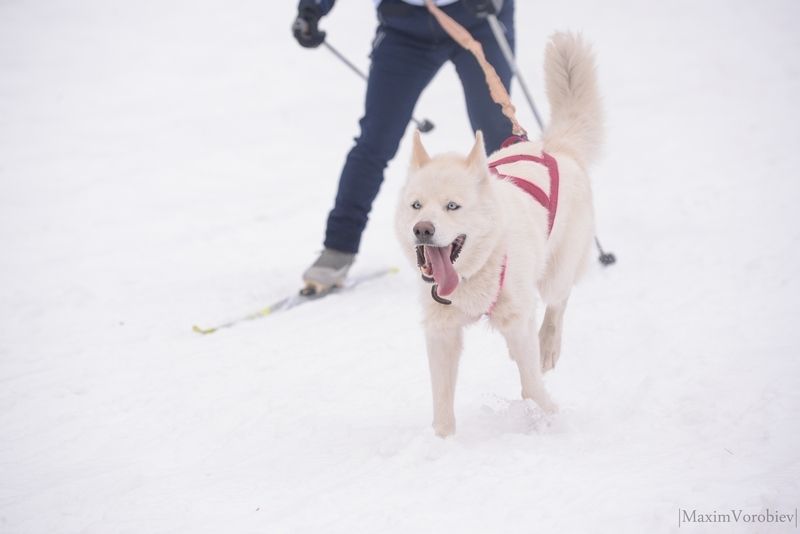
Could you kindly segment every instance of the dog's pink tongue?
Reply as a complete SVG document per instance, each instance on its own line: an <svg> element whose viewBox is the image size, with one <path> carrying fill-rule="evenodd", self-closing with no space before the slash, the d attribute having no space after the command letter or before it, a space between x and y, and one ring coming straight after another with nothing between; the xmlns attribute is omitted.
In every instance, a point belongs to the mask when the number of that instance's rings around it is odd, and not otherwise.
<svg viewBox="0 0 800 534"><path fill-rule="evenodd" d="M442 247L424 246L432 267L433 273L433 277L438 286L437 289L437 294L441 296L446 296L452 293L456 288L459 282L459 278L453 267L450 257L450 246Z"/></svg>

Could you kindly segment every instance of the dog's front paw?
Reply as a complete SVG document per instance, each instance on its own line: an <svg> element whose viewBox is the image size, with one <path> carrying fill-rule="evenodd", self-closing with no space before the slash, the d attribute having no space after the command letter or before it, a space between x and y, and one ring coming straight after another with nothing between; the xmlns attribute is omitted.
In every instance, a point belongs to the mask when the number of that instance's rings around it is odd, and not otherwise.
<svg viewBox="0 0 800 534"><path fill-rule="evenodd" d="M554 368L560 356L561 340L552 331L546 330L540 334L540 346L541 368L543 374Z"/></svg>
<svg viewBox="0 0 800 534"><path fill-rule="evenodd" d="M558 406L544 390L531 392L523 390L522 395L523 399L531 399L547 414L554 414L558 412Z"/></svg>
<svg viewBox="0 0 800 534"><path fill-rule="evenodd" d="M537 400L537 403L540 407L546 414L551 415L558 413L559 409L558 405L554 401L548 397L540 401Z"/></svg>
<svg viewBox="0 0 800 534"><path fill-rule="evenodd" d="M554 368L560 356L559 351L555 350L548 350L544 349L546 350L542 350L541 357L541 367L542 373L546 373Z"/></svg>
<svg viewBox="0 0 800 534"><path fill-rule="evenodd" d="M455 419L451 419L444 421L434 421L432 426L434 431L437 437L444 438L455 434Z"/></svg>

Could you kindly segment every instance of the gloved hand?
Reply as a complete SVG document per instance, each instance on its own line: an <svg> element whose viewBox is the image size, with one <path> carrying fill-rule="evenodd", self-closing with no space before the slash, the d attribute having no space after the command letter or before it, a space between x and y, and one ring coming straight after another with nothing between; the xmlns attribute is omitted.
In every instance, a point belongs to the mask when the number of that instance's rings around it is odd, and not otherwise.
<svg viewBox="0 0 800 534"><path fill-rule="evenodd" d="M502 10L503 0L462 0L465 7L474 15L480 18L484 18L488 15L496 15Z"/></svg>
<svg viewBox="0 0 800 534"><path fill-rule="evenodd" d="M321 16L319 10L312 6L310 7L301 7L298 11L298 15L292 26L293 35L300 45L306 48L316 48L325 41L326 32L319 30L318 25Z"/></svg>

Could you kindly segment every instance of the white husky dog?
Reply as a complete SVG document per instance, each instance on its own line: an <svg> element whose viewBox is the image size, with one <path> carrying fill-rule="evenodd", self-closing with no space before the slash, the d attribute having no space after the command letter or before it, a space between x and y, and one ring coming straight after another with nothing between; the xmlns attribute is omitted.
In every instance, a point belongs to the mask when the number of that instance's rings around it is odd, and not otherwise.
<svg viewBox="0 0 800 534"><path fill-rule="evenodd" d="M546 48L545 70L547 93L551 108L551 121L539 142L518 139L487 158L481 133L477 132L474 146L465 158L455 153L429 157L415 132L413 152L407 183L402 191L396 215L396 231L402 247L421 270L423 285L424 323L433 394L433 429L441 437L455 433L454 395L464 327L484 315L505 336L510 356L519 368L523 398L532 399L547 413L558 410L543 386L542 374L555 366L560 354L563 316L572 287L586 269L594 234L592 196L587 167L597 155L602 137L602 118L592 51L579 35L557 32ZM547 306L542 324L536 335L536 291Z"/></svg>

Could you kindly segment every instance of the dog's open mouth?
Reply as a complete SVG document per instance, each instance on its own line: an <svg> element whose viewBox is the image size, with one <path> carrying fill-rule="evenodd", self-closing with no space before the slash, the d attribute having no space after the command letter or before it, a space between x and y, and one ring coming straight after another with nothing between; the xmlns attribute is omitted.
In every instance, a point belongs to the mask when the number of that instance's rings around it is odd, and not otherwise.
<svg viewBox="0 0 800 534"><path fill-rule="evenodd" d="M453 267L465 243L466 235L461 234L451 244L443 247L437 247L430 245L416 245L417 261L424 281L438 284L437 293L442 296L447 296L455 290L459 282L459 278Z"/></svg>

